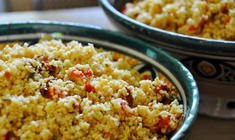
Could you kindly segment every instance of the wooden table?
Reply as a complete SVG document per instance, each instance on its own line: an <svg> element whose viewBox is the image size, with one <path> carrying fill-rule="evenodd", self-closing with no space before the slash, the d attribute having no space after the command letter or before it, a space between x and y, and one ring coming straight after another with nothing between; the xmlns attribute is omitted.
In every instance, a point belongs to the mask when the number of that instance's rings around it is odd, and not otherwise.
<svg viewBox="0 0 235 140"><path fill-rule="evenodd" d="M32 11L28 12L21 12L5 13L1 13L0 16L0 22L22 21L35 20L47 20L64 21L81 23L86 24L90 24L102 27L108 29L113 30L117 30L110 22L107 18L100 7L92 7L90 8L71 9L67 10L60 10L33 12ZM190 132L189 140L235 140L235 119L233 120L228 120L216 119L200 115L199 114L198 118L195 123Z"/></svg>

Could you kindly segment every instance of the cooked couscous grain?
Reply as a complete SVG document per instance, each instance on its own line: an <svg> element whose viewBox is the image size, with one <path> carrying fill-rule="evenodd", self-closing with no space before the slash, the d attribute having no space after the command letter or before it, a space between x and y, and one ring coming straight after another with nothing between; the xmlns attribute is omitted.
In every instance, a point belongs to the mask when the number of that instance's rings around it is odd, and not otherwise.
<svg viewBox="0 0 235 140"><path fill-rule="evenodd" d="M122 13L136 20L151 26L170 31L188 35L201 37L206 38L224 40L235 40L235 0L133 0L133 3L127 3L123 9L122 8Z"/></svg>
<svg viewBox="0 0 235 140"><path fill-rule="evenodd" d="M60 40L44 40L30 46L26 43L3 44L0 50L0 136L1 140L17 139L26 140L33 139L58 140L62 139L99 140L107 139L112 140L116 139L127 140L131 139L135 140L148 139L154 140L165 139L177 130L182 118L183 106L179 104L176 97L178 93L174 86L166 81L158 77L152 80L144 73L140 73L132 67L140 62L124 55L99 49L95 49L93 45L89 44L84 46L80 43L76 41L65 43Z"/></svg>

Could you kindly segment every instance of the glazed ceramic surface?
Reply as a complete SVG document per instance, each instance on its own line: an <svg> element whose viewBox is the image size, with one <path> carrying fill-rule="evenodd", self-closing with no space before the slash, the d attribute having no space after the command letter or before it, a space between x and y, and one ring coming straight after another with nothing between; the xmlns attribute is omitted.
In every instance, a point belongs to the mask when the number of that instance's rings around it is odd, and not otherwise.
<svg viewBox="0 0 235 140"><path fill-rule="evenodd" d="M132 19L126 16L119 12L124 5L131 0L100 0L100 4L112 22L123 31L134 35L150 42L156 46L160 47L170 53L181 61L191 72L197 81L201 95L201 104L199 112L206 115L218 117L223 118L235 118L235 98L234 94L235 88L235 41L214 40L190 36L175 33L152 27L139 22Z"/></svg>
<svg viewBox="0 0 235 140"><path fill-rule="evenodd" d="M26 41L30 43L35 43L42 36L46 34L51 36L57 38L69 41L70 40L75 40L79 41L83 43L93 43L97 47L101 47L107 50L117 51L136 58L144 62L140 65L136 66L137 69L141 71L145 69L151 71L153 76L161 73L168 77L177 88L180 93L179 101L180 99L184 106L184 114L185 116L182 124L177 132L172 136L172 140L180 139L184 139L188 133L189 129L193 123L196 117L198 108L199 98L197 86L190 72L178 61L167 54L165 52L139 40L127 36L120 33L104 30L97 27L85 25L76 24L72 23L62 23L54 22L42 21L40 22L23 22L4 24L0 24L0 42L17 41Z"/></svg>

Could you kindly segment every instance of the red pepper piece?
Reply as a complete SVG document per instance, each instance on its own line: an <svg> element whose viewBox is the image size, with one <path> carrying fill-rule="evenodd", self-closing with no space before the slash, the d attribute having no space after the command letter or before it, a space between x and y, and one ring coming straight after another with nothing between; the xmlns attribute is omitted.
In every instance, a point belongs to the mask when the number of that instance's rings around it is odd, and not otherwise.
<svg viewBox="0 0 235 140"><path fill-rule="evenodd" d="M111 134L108 132L104 132L103 134L104 138L110 138Z"/></svg>
<svg viewBox="0 0 235 140"><path fill-rule="evenodd" d="M196 28L194 25L190 25L188 28L189 31L193 31L197 29Z"/></svg>
<svg viewBox="0 0 235 140"><path fill-rule="evenodd" d="M170 89L168 85L166 84L168 83L164 83L160 86L160 90L170 91Z"/></svg>
<svg viewBox="0 0 235 140"><path fill-rule="evenodd" d="M85 86L85 90L88 92L94 92L95 91L95 87L90 84L91 83L86 83Z"/></svg>
<svg viewBox="0 0 235 140"><path fill-rule="evenodd" d="M161 129L166 128L170 125L170 120L171 116L169 115L165 118L164 118L161 116L159 116L159 121L155 124L154 129L156 131L161 131Z"/></svg>
<svg viewBox="0 0 235 140"><path fill-rule="evenodd" d="M11 75L10 72L6 71L4 74L4 76L8 79L10 79Z"/></svg>
<svg viewBox="0 0 235 140"><path fill-rule="evenodd" d="M230 22L231 18L232 17L228 16L224 19L224 24L228 24Z"/></svg>
<svg viewBox="0 0 235 140"><path fill-rule="evenodd" d="M93 75L92 71L88 70L89 71L84 72L84 75L89 77Z"/></svg>
<svg viewBox="0 0 235 140"><path fill-rule="evenodd" d="M125 5L121 8L120 12L121 10L121 13L125 13L127 9L127 6Z"/></svg>

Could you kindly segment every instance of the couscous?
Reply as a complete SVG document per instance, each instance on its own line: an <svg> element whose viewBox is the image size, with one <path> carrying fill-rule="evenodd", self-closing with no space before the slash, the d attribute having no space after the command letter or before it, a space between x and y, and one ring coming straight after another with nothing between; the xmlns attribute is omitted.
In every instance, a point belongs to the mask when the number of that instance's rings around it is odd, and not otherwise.
<svg viewBox="0 0 235 140"><path fill-rule="evenodd" d="M122 11L126 15L136 20L151 26L170 31L182 34L201 37L206 38L224 40L235 40L235 0L133 0L133 2L126 4Z"/></svg>
<svg viewBox="0 0 235 140"><path fill-rule="evenodd" d="M183 107L178 100L179 93L171 83L162 76L158 76L152 81L148 72L140 73L133 67L141 62L121 54L94 48L93 44L83 45L77 41L65 42L53 39L51 40L42 40L35 44L30 45L26 43L6 43L0 45L0 140L6 140L13 139L30 140L58 140L62 139L97 140L109 139L130 140L128 139L139 140L162 140L167 139L179 128L183 114Z"/></svg>

